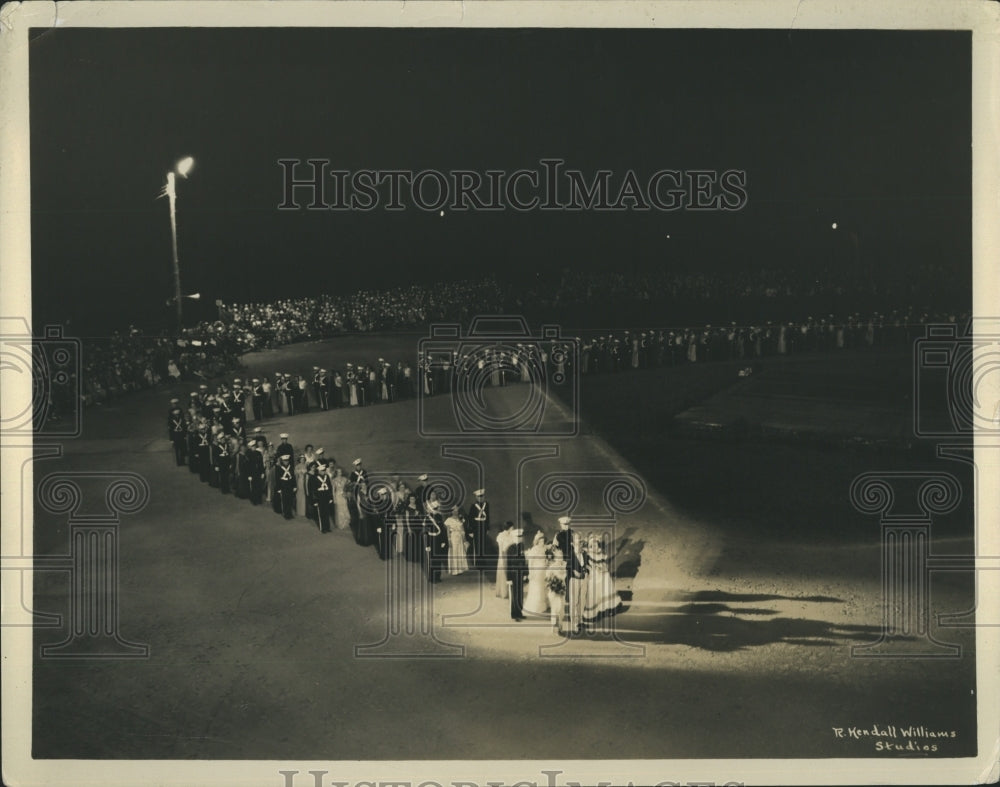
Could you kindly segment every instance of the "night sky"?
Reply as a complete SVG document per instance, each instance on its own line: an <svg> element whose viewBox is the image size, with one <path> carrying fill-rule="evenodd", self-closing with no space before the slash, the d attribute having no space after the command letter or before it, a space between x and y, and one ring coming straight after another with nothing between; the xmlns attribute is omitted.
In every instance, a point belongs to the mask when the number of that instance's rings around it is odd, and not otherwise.
<svg viewBox="0 0 1000 787"><path fill-rule="evenodd" d="M179 246L184 292L201 292L203 300L258 300L492 273L516 280L574 265L604 269L663 265L733 269L781 265L818 266L842 259L850 232L860 239L859 255L900 271L926 263L947 265L966 277L971 267L971 36L959 32L347 29L57 29L32 38L30 57L33 300L35 325L66 321L77 334L169 320L172 289L168 203L155 199L176 160L191 154L196 168L178 187ZM281 158L330 158L337 169L538 169L540 158L557 157L580 170L745 169L749 204L740 212L571 212L427 213L411 205L401 212L278 211L282 196Z"/></svg>

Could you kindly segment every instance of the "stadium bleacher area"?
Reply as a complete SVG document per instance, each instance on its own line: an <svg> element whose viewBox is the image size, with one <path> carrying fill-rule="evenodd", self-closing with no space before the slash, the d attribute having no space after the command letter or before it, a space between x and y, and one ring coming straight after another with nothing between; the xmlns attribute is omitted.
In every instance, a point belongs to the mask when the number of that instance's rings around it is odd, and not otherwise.
<svg viewBox="0 0 1000 787"><path fill-rule="evenodd" d="M935 292L935 309L926 308L928 290L939 277L918 276L908 286L875 284L846 277L793 276L786 272L763 270L751 275L581 273L568 271L527 285L490 278L256 303L220 303L216 320L203 321L174 333L150 334L136 327L83 341L81 390L85 405L106 402L129 392L182 381L204 382L241 367L240 357L247 352L347 335L377 332L421 332L434 322L466 323L476 314L522 314L534 327L543 323L564 325L564 334L580 335L584 347L613 345L619 368L637 368L631 343L640 341L654 349L643 350L643 366L767 357L765 356L910 342L928 322L963 322L967 309L950 287Z"/></svg>

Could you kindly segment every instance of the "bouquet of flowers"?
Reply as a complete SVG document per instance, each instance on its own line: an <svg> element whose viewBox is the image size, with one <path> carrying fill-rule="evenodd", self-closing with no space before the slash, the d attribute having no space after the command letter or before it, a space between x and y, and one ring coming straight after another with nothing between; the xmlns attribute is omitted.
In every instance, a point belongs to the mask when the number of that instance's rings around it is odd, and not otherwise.
<svg viewBox="0 0 1000 787"><path fill-rule="evenodd" d="M562 595L566 592L565 580L558 575L552 574L545 579L548 591L557 595Z"/></svg>

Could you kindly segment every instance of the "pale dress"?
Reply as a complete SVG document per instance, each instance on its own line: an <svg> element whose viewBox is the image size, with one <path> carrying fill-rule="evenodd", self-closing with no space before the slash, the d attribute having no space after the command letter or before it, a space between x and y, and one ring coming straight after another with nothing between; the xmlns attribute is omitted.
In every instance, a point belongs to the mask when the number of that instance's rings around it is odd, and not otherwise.
<svg viewBox="0 0 1000 787"><path fill-rule="evenodd" d="M456 517L450 517L444 522L448 536L448 574L457 575L469 570L467 555L466 536L464 526L461 520Z"/></svg>

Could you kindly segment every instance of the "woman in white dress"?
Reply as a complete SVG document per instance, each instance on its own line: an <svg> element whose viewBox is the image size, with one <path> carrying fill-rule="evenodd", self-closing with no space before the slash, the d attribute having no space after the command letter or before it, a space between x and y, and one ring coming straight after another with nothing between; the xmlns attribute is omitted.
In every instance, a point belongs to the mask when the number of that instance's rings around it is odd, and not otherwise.
<svg viewBox="0 0 1000 787"><path fill-rule="evenodd" d="M603 535L599 540L596 534L592 533L587 542L586 549L588 557L587 563L589 570L587 580L583 613L584 622L592 623L604 614L616 612L622 606L622 601L615 589L609 566L609 558L605 547Z"/></svg>
<svg viewBox="0 0 1000 787"><path fill-rule="evenodd" d="M555 632L563 633L562 624L563 624L566 592L566 561L562 552L555 541L546 550L546 562L545 582L552 626Z"/></svg>
<svg viewBox="0 0 1000 787"><path fill-rule="evenodd" d="M347 480L341 467L337 466L334 470L332 485L334 506L334 522L337 529L344 530L348 529L350 525L350 511L348 505L346 490L347 484Z"/></svg>
<svg viewBox="0 0 1000 787"><path fill-rule="evenodd" d="M546 578L547 564L547 547L543 533L539 531L535 535L532 546L524 553L528 567L528 585L522 608L525 613L534 615L543 616L548 612L548 604Z"/></svg>
<svg viewBox="0 0 1000 787"><path fill-rule="evenodd" d="M447 531L448 541L448 574L457 575L469 570L469 565L467 557L467 537L464 519L460 507L456 505L453 509L452 513L444 522Z"/></svg>
<svg viewBox="0 0 1000 787"><path fill-rule="evenodd" d="M495 589L495 593L498 598L506 599L509 595L506 572L506 554L507 550L514 542L514 524L510 521L506 521L504 530L499 533L496 538L497 547L499 551L496 572Z"/></svg>
<svg viewBox="0 0 1000 787"><path fill-rule="evenodd" d="M306 458L303 454L299 459L295 466L296 488L296 512L299 517L305 517L307 512L306 502L307 464Z"/></svg>

